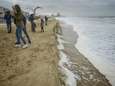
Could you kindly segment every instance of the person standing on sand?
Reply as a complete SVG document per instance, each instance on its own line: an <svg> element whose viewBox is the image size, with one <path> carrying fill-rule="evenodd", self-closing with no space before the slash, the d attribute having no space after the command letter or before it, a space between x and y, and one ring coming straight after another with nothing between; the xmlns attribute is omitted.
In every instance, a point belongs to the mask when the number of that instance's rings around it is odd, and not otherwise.
<svg viewBox="0 0 115 86"><path fill-rule="evenodd" d="M27 21L25 16L23 14L23 20L24 26L23 31L25 35L27 38L29 44L31 44L31 41L26 29L26 27ZM16 21L14 17L14 24L16 24Z"/></svg>
<svg viewBox="0 0 115 86"><path fill-rule="evenodd" d="M41 20L40 24L41 30L41 32L44 32L44 22L43 18L39 19Z"/></svg>
<svg viewBox="0 0 115 86"><path fill-rule="evenodd" d="M10 12L11 11L7 11L5 14L4 18L6 21L7 29L8 33L11 33L12 29L12 23L11 25L12 21L12 16Z"/></svg>
<svg viewBox="0 0 115 86"><path fill-rule="evenodd" d="M23 37L22 34L23 28L24 28L23 15L21 9L19 5L16 5L12 7L13 9L13 14L12 14L15 20L16 28L16 44L15 42L16 46L17 47L21 47L21 41L22 41L24 45L23 44L22 48L27 48L28 46L26 43L26 42Z"/></svg>
<svg viewBox="0 0 115 86"><path fill-rule="evenodd" d="M25 16L23 14L23 18L24 26L23 31L26 36L28 40L28 43L31 44L31 41L26 29L26 27L27 21Z"/></svg>
<svg viewBox="0 0 115 86"><path fill-rule="evenodd" d="M45 17L45 25L47 25L48 21L48 17L46 15Z"/></svg>
<svg viewBox="0 0 115 86"><path fill-rule="evenodd" d="M36 32L35 27L36 29L36 25L34 21L35 17L34 19L34 14L31 14L29 18L29 20L31 24L31 28L32 32Z"/></svg>

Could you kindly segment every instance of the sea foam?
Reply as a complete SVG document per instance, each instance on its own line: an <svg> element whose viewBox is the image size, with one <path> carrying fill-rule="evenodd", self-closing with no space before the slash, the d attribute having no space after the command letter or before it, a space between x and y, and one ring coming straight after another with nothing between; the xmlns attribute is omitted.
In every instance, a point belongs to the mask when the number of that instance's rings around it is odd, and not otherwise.
<svg viewBox="0 0 115 86"><path fill-rule="evenodd" d="M57 46L60 51L59 55L60 59L59 63L60 71L64 74L66 78L65 77L65 82L66 86L76 86L77 84L77 79L79 79L78 76L77 76L71 71L67 68L66 68L65 64L66 65L70 67L71 66L71 62L70 61L68 57L67 59L67 55L61 50L64 50L64 46L63 43L67 43L63 40L63 37L62 36L57 34L58 40L57 38L59 45Z"/></svg>

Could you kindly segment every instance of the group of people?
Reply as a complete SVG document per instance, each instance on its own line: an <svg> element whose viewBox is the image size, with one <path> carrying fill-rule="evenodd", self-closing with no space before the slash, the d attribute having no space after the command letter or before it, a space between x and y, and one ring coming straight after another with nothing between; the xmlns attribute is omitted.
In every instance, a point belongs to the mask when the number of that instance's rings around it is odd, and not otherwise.
<svg viewBox="0 0 115 86"><path fill-rule="evenodd" d="M16 27L16 41L15 46L18 47L27 48L29 43L30 45L31 43L31 41L26 29L26 27L27 21L25 16L24 16L22 11L19 5L14 5L13 7L12 5L13 12L7 11L5 14L4 18L6 21L7 29L8 33L11 33L12 31L12 18ZM34 21L35 19L34 14L32 14L29 16L29 20L31 24L31 28L32 32L36 32L36 25ZM46 15L44 19L42 18L40 18L41 22L40 26L41 28L41 32L44 32L44 25L47 25L48 18ZM26 37L28 41L28 43L27 43L22 34L22 31Z"/></svg>

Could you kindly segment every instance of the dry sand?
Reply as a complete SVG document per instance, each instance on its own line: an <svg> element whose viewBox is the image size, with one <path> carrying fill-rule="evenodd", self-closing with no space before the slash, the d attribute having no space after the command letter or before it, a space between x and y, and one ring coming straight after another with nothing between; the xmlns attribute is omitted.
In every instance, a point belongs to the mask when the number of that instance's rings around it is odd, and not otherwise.
<svg viewBox="0 0 115 86"><path fill-rule="evenodd" d="M13 28L13 33L10 34L6 33L5 29L7 29L4 26L0 26L0 86L60 86L60 82L58 72L58 51L56 45L56 39L53 30L57 22L54 20L48 22L48 26L45 27L45 32L43 33L40 32L40 28L37 21L37 32L33 33L32 33L30 29L30 25L28 23L28 30L32 43L29 48L24 49L20 48L16 48L14 47L15 39L15 28Z"/></svg>

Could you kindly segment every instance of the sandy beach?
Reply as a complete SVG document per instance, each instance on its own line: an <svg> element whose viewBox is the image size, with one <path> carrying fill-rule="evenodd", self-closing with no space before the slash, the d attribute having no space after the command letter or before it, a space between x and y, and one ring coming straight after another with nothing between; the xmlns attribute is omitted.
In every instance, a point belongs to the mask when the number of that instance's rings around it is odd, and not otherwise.
<svg viewBox="0 0 115 86"><path fill-rule="evenodd" d="M29 47L25 49L19 48L15 48L15 27L13 27L13 32L10 34L9 35L6 31L6 27L3 25L0 26L0 86L60 86L59 76L58 69L58 59L59 61L58 55L58 51L56 45L56 41L54 32L53 28L54 28L57 22L54 20L52 20L48 22L48 26L45 27L45 32L43 33L40 32L40 28L38 22L37 23L37 29L36 27L37 32L33 33L31 32L30 28L30 24L27 25L28 29L28 32L32 41L32 43Z"/></svg>
<svg viewBox="0 0 115 86"><path fill-rule="evenodd" d="M0 81L0 86L115 86L115 29L115 0L58 0L17 0L0 0ZM13 32L10 34L7 33L6 24L1 24L1 23L5 23L5 19L10 20L11 18L16 20L15 23L19 23L20 18L19 17L18 12L23 14L27 19L27 30L29 35L32 42L33 43L24 49L15 47L16 39L15 35L16 28L13 24ZM40 26L46 21L48 16L48 26L45 27L45 31L43 34L40 30ZM31 30L30 20L32 23L33 19L35 23L36 21L36 25L33 23L32 27L37 26L35 34ZM4 16L10 14L13 16ZM18 37L18 32L21 31L17 31L17 39ZM42 23L37 19L41 19ZM26 44L23 48L28 46ZM24 38L27 38L24 36L23 34Z"/></svg>
<svg viewBox="0 0 115 86"><path fill-rule="evenodd" d="M75 48L74 43L76 43L77 42L73 39L78 36L74 34L76 33L71 31L68 25L68 28L61 27L61 32L60 32L56 29L58 21L53 19L48 22L48 26L45 27L45 32L43 33L40 32L39 21L36 21L37 26L36 30L38 31L34 33L31 32L30 28L30 24L27 25L28 30L32 43L28 48L24 49L20 48L16 48L14 47L15 39L15 27L13 27L13 32L10 34L6 33L6 29L5 25L1 25L0 30L0 41L1 39L0 46L0 86L64 86L66 85L66 81L63 79L67 77L57 69L59 69L59 51L57 47L58 44L56 35L54 32L58 32L57 34L62 35L64 40L69 42L62 45L64 45L64 49L62 50L67 56L71 62L71 64L70 65L66 64L64 64L64 67L73 72L73 74L78 75L80 79L76 79L77 84L75 85L78 86L111 86L111 85L104 75L99 72L79 51ZM72 40L71 37L71 36L73 36Z"/></svg>

